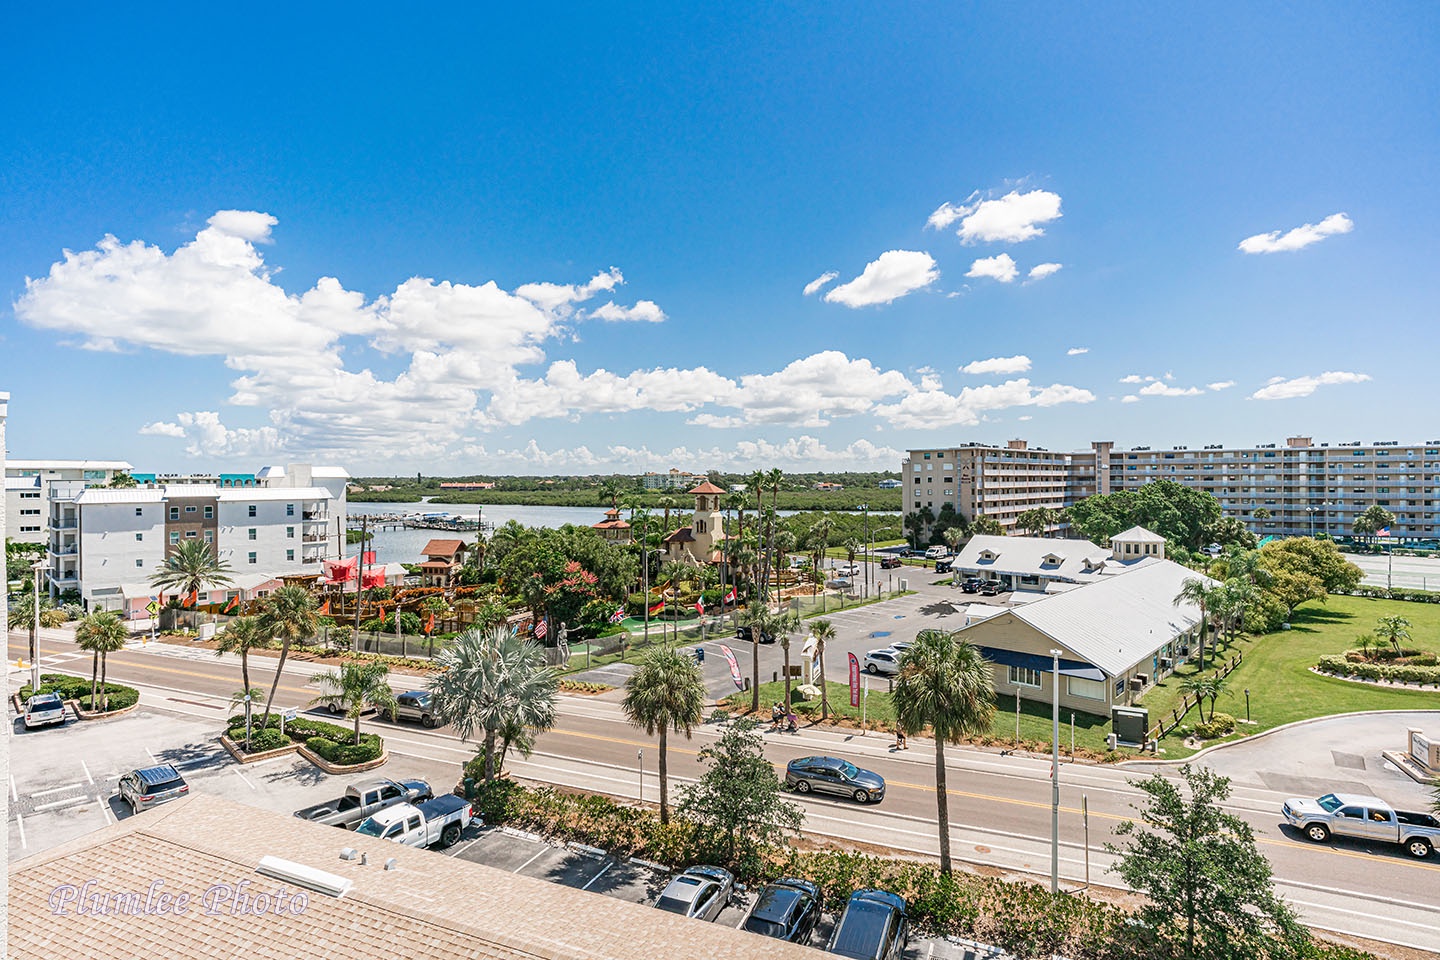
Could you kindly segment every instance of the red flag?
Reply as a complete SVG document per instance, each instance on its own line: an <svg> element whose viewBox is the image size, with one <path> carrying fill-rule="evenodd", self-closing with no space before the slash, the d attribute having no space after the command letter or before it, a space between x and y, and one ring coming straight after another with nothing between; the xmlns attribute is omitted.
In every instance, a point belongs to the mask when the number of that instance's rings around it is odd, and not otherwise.
<svg viewBox="0 0 1440 960"><path fill-rule="evenodd" d="M198 603L198 590L196 590L185 600L185 605L193 607Z"/></svg>
<svg viewBox="0 0 1440 960"><path fill-rule="evenodd" d="M369 566L376 564L376 555L374 551L366 551L361 554L360 562L364 565Z"/></svg>
<svg viewBox="0 0 1440 960"><path fill-rule="evenodd" d="M428 635L433 632L435 625L435 615L433 611L430 614L426 624L425 631Z"/></svg>
<svg viewBox="0 0 1440 960"><path fill-rule="evenodd" d="M329 615L331 608L331 602L327 599L318 611L320 615Z"/></svg>
<svg viewBox="0 0 1440 960"><path fill-rule="evenodd" d="M223 613L235 608L239 602L239 594L233 596L222 610Z"/></svg>
<svg viewBox="0 0 1440 960"><path fill-rule="evenodd" d="M654 616L663 610L665 606L665 601L662 600L649 608L648 613L650 616Z"/></svg>
<svg viewBox="0 0 1440 960"><path fill-rule="evenodd" d="M736 591L732 588L721 601L726 604L734 603L736 599Z"/></svg>
<svg viewBox="0 0 1440 960"><path fill-rule="evenodd" d="M534 626L534 636L538 639L543 639L547 633L547 621L542 619Z"/></svg>

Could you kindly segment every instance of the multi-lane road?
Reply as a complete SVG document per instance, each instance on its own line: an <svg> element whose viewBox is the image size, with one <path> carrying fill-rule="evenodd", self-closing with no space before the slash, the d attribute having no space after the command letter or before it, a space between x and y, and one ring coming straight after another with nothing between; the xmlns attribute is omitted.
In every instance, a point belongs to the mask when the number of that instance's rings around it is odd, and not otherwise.
<svg viewBox="0 0 1440 960"><path fill-rule="evenodd" d="M1440 952L1440 857L1413 861L1394 848L1353 844L1312 845L1282 826L1277 808L1287 795L1254 783L1238 784L1230 806L1251 824L1286 896L1311 925ZM890 791L882 804L870 806L814 797L801 798L808 832L928 855L938 854L933 748L927 741L912 739L909 750L897 754L888 736L806 727L796 734L767 734L770 756L779 767L797 756L836 754L885 775ZM959 860L1044 876L1050 866L1050 768L1047 760L952 748L947 753L953 855ZM606 698L562 698L557 725L540 739L530 759L510 759L512 774L535 781L592 789L623 797L656 799L655 743L624 721L613 695ZM1103 849L1140 795L1127 780L1154 772L1174 773L1170 767L1063 765L1061 774L1060 873L1065 886L1119 883L1107 870L1114 858ZM108 673L113 680L140 687L149 707L218 718L238 683L238 664L204 650L150 644L110 655ZM392 755L462 763L475 750L448 731L372 722L370 728L385 732ZM43 669L88 674L89 659L59 632L46 631L41 646ZM707 724L689 741L672 738L670 769L675 782L690 780L700 771L695 756L720 730ZM277 695L278 705L305 707L316 692L306 681L316 669L304 663L288 666ZM254 656L251 681L268 687L271 661ZM11 662L24 653L24 635L11 636ZM42 741L26 737L14 743L18 751ZM396 676L396 689L415 685L415 679Z"/></svg>

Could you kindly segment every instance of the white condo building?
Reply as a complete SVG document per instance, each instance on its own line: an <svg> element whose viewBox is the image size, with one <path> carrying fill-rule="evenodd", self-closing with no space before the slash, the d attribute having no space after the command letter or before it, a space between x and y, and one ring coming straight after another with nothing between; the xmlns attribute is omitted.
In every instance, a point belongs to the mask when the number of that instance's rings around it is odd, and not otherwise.
<svg viewBox="0 0 1440 960"><path fill-rule="evenodd" d="M116 474L129 472L132 466L124 461L92 460L12 460L5 462L4 475L6 508L4 529L6 538L19 542L42 544L48 540L46 524L50 486L57 482L69 484L78 483L87 486L107 486Z"/></svg>

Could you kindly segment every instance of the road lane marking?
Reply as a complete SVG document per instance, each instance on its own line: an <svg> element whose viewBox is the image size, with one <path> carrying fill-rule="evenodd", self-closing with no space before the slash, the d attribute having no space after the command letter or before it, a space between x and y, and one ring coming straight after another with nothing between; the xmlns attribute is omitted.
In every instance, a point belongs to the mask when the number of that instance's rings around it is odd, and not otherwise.
<svg viewBox="0 0 1440 960"><path fill-rule="evenodd" d="M28 845L25 834L23 824L23 816L17 813L15 817L22 849L28 849Z"/></svg>
<svg viewBox="0 0 1440 960"><path fill-rule="evenodd" d="M242 773L238 767L232 767L232 772L233 772L255 792L258 788Z"/></svg>
<svg viewBox="0 0 1440 960"><path fill-rule="evenodd" d="M88 797L82 796L52 802L47 804L37 806L33 808L33 812L40 812L84 802L88 800Z"/></svg>
<svg viewBox="0 0 1440 960"><path fill-rule="evenodd" d="M13 775L9 775L9 781L13 803L18 803L18 793L15 780Z"/></svg>
<svg viewBox="0 0 1440 960"><path fill-rule="evenodd" d="M95 782L83 758L80 758L80 763L84 772L87 781L89 785L94 786Z"/></svg>
<svg viewBox="0 0 1440 960"><path fill-rule="evenodd" d="M1385 924L1401 924L1430 931L1435 929L1434 921L1418 922L1391 916L1380 918L1370 911L1360 911L1295 899L1290 899L1290 903L1306 906L1334 913L1344 914L1362 917L1373 920L1379 920Z"/></svg>
<svg viewBox="0 0 1440 960"><path fill-rule="evenodd" d="M78 782L69 784L41 791L37 791L30 794L31 798L38 798L61 792L81 788L82 784Z"/></svg>
<svg viewBox="0 0 1440 960"><path fill-rule="evenodd" d="M147 747L145 751L152 761L153 764L158 765L161 763L159 761L155 756Z"/></svg>

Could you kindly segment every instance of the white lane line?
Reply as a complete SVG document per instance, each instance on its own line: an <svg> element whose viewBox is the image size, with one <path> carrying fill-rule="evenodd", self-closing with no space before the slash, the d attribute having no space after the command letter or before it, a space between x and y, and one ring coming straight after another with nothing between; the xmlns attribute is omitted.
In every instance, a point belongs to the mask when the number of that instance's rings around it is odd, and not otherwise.
<svg viewBox="0 0 1440 960"><path fill-rule="evenodd" d="M70 790L79 789L83 784L76 782L74 783L65 785L41 791L36 791L29 795L33 798L38 798Z"/></svg>
<svg viewBox="0 0 1440 960"><path fill-rule="evenodd" d="M90 798L82 796L52 802L44 805L40 805L33 808L33 812L40 812L52 809L85 802Z"/></svg>
<svg viewBox="0 0 1440 960"><path fill-rule="evenodd" d="M14 777L9 775L9 781L12 797L12 802L18 803L18 793Z"/></svg>
<svg viewBox="0 0 1440 960"><path fill-rule="evenodd" d="M28 845L25 834L23 824L23 816L17 813L15 817L22 848L28 849Z"/></svg>
<svg viewBox="0 0 1440 960"><path fill-rule="evenodd" d="M1435 924L1433 920L1421 922L1407 920L1392 916L1377 918L1373 911L1359 911L1301 900L1291 899L1291 903L1314 908L1319 911L1357 916L1372 920L1381 919L1384 924L1401 924L1429 931L1435 930Z"/></svg>
<svg viewBox="0 0 1440 960"><path fill-rule="evenodd" d="M252 781L251 781L240 771L239 767L231 767L232 771L254 791L258 789Z"/></svg>
<svg viewBox="0 0 1440 960"><path fill-rule="evenodd" d="M94 786L95 782L83 758L81 758L80 762L87 781L89 785Z"/></svg>
<svg viewBox="0 0 1440 960"><path fill-rule="evenodd" d="M607 864L580 889L584 890L588 890L591 886L608 872L613 867L614 863L612 862Z"/></svg>
<svg viewBox="0 0 1440 960"><path fill-rule="evenodd" d="M548 851L549 847L546 847L537 852L523 864L519 867L516 868L514 872L518 874L541 856Z"/></svg>
<svg viewBox="0 0 1440 960"><path fill-rule="evenodd" d="M152 763L158 766L160 762L151 751L147 748L145 748L145 751L152 761Z"/></svg>
<svg viewBox="0 0 1440 960"><path fill-rule="evenodd" d="M457 857L471 846L483 839L483 835L466 843L460 847L446 854L453 857Z"/></svg>
<svg viewBox="0 0 1440 960"><path fill-rule="evenodd" d="M112 816L108 808L108 802L100 796L98 794L95 798L102 813L102 817L107 826L114 821Z"/></svg>

